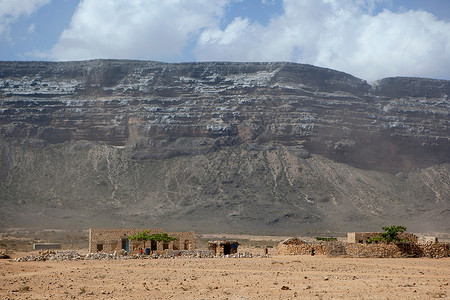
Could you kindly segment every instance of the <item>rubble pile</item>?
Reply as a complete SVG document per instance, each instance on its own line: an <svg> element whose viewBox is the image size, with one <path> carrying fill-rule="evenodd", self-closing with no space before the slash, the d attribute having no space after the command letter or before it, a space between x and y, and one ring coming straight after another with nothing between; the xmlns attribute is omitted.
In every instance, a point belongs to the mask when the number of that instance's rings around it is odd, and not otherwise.
<svg viewBox="0 0 450 300"><path fill-rule="evenodd" d="M75 251L56 251L46 250L44 251L39 251L39 255L32 255L21 257L14 259L14 261L19 261L17 262L26 261L68 261L81 260L84 258Z"/></svg>
<svg viewBox="0 0 450 300"><path fill-rule="evenodd" d="M85 259L90 260L108 260L117 259L120 257L113 255L115 254L110 254L103 252L98 252L94 253L90 253L86 254Z"/></svg>
<svg viewBox="0 0 450 300"><path fill-rule="evenodd" d="M0 259L7 259L11 257L7 254L6 250L0 250Z"/></svg>
<svg viewBox="0 0 450 300"><path fill-rule="evenodd" d="M254 254L247 252L242 252L244 253L239 253L224 255L220 255L214 256L217 258L267 258L271 256L268 254Z"/></svg>
<svg viewBox="0 0 450 300"><path fill-rule="evenodd" d="M214 257L214 252L210 250L169 250L163 255L161 255L165 258L210 258Z"/></svg>
<svg viewBox="0 0 450 300"><path fill-rule="evenodd" d="M161 259L190 258L254 258L252 257L261 258L268 258L269 254L253 254L248 252L225 255L215 255L213 251L209 250L170 250L163 254L139 255L130 255L125 251L115 251L112 255L104 252L89 253L84 256L79 255L76 251L59 251L57 252L48 250L46 251L40 251L38 255L31 255L17 258L13 260L18 262L29 261L62 261L85 260L107 260L130 259Z"/></svg>

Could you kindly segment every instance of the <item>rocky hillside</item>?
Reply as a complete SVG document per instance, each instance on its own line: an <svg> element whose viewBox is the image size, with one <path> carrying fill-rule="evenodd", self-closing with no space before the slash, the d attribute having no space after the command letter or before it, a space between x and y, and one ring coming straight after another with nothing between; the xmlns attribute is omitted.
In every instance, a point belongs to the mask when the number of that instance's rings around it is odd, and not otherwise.
<svg viewBox="0 0 450 300"><path fill-rule="evenodd" d="M450 231L450 81L415 78L386 78L371 84L342 72L294 63L199 63L169 64L154 62L109 60L81 62L0 62L0 226L63 226L164 227L172 230L191 229L203 232L216 231L264 233L375 230L387 223L401 223L419 231Z"/></svg>

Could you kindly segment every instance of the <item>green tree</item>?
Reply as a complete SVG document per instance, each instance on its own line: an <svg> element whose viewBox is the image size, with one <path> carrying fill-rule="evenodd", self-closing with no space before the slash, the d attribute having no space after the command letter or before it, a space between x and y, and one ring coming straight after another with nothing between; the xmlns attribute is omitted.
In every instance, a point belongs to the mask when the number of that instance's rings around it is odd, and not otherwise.
<svg viewBox="0 0 450 300"><path fill-rule="evenodd" d="M151 240L152 235L149 235L149 234L151 230L145 230L141 232L138 232L135 236L131 236L127 237L131 240L143 241L144 243L144 247L145 249L145 245L146 241Z"/></svg>
<svg viewBox="0 0 450 300"><path fill-rule="evenodd" d="M157 233L150 236L150 240L152 240L158 242L169 242L177 240L177 238L169 236L167 233Z"/></svg>
<svg viewBox="0 0 450 300"><path fill-rule="evenodd" d="M379 241L388 243L392 242L405 241L398 237L398 234L404 232L407 228L404 226L398 226L395 225L387 227L383 227L381 228L385 231L384 233L380 233L379 236L374 237L369 239L368 241L369 243L373 242L377 242Z"/></svg>
<svg viewBox="0 0 450 300"><path fill-rule="evenodd" d="M169 242L177 240L177 238L169 236L167 233L157 233L150 235L151 230L145 230L141 232L138 232L135 236L131 236L127 237L131 240L143 241L144 243L144 249L145 247L145 242L151 240L151 241L160 242Z"/></svg>

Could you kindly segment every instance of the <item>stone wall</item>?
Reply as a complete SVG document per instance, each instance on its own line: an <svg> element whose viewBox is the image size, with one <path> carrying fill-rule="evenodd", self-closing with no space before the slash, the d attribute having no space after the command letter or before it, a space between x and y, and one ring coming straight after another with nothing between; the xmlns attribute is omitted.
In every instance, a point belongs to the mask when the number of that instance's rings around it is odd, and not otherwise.
<svg viewBox="0 0 450 300"><path fill-rule="evenodd" d="M424 244L420 246L422 249L424 255L422 256L429 257L434 257L438 258L443 257L450 257L450 244L448 243L430 243L428 244Z"/></svg>
<svg viewBox="0 0 450 300"><path fill-rule="evenodd" d="M292 245L280 244L278 246L278 254L281 255L311 255L313 249L315 254L322 254L322 255L326 254L325 251L325 245L321 244L310 244Z"/></svg>
<svg viewBox="0 0 450 300"><path fill-rule="evenodd" d="M325 246L323 242L313 243L307 243L298 238L289 238L279 243L278 248L278 254L283 255L310 255L313 249L315 254L325 254Z"/></svg>
<svg viewBox="0 0 450 300"><path fill-rule="evenodd" d="M450 251L449 244L445 243L422 244L403 242L400 243L394 243L386 244L382 243L376 244L353 244L347 243L345 246L345 251L347 255L354 257L387 257L391 258L408 257L450 257Z"/></svg>
<svg viewBox="0 0 450 300"><path fill-rule="evenodd" d="M356 244L348 243L345 247L346 254L352 257L389 257L393 258L398 257L409 257L420 256L420 252L418 247L409 247L407 246L403 247L399 247L395 244L391 243L392 244Z"/></svg>
<svg viewBox="0 0 450 300"><path fill-rule="evenodd" d="M311 244L307 243L299 244L284 244L283 242L278 245L278 254L283 255L310 255L313 248L316 254L321 254L331 256L348 256L352 257L385 258L416 257L431 257L435 258L450 257L450 244L446 243L435 243L421 244L409 242L392 243L388 244L382 243L375 244L357 243L333 242L324 242L320 244Z"/></svg>
<svg viewBox="0 0 450 300"><path fill-rule="evenodd" d="M128 236L132 236L147 229L90 229L89 234L89 252L92 253L100 251L108 253L112 253L117 250L125 249L126 243L129 245L129 253L134 254L139 253L140 249L150 248L154 252L160 253L166 250L195 250L195 232L167 232L169 236L175 237L178 239L169 243L159 242L153 242L149 241L145 242L133 240L129 240ZM163 233L163 229L150 229L149 234Z"/></svg>

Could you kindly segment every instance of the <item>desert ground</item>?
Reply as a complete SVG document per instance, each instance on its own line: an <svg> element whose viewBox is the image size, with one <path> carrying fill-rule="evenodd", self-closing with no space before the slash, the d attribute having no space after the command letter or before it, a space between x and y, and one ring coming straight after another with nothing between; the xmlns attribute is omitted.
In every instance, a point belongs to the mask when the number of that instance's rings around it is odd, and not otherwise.
<svg viewBox="0 0 450 300"><path fill-rule="evenodd" d="M5 259L0 260L0 299L295 299L425 299L450 297L450 258L434 259L426 258L380 259L329 257L321 255L309 256L284 256L272 255L268 258L205 258L143 259L59 261L31 262L17 262Z"/></svg>
<svg viewBox="0 0 450 300"><path fill-rule="evenodd" d="M208 240L231 239L240 241L239 253L253 253L254 258L194 258L152 259L147 258L110 260L46 261L35 261L15 262L14 258L39 254L32 250L32 242L42 242L63 241L63 250L74 250L81 255L87 254L87 231L67 232L55 230L25 230L11 229L0 234L0 246L10 249L11 259L0 259L0 299L269 299L429 299L450 297L450 258L433 259L429 258L405 258L399 259L332 257L323 255L285 256L277 255L277 243L287 237L218 234L209 234L198 235L196 241L196 249L206 249ZM254 257L262 253L268 245L269 257ZM448 236L443 234L442 239L448 243ZM303 237L307 240L313 238Z"/></svg>

